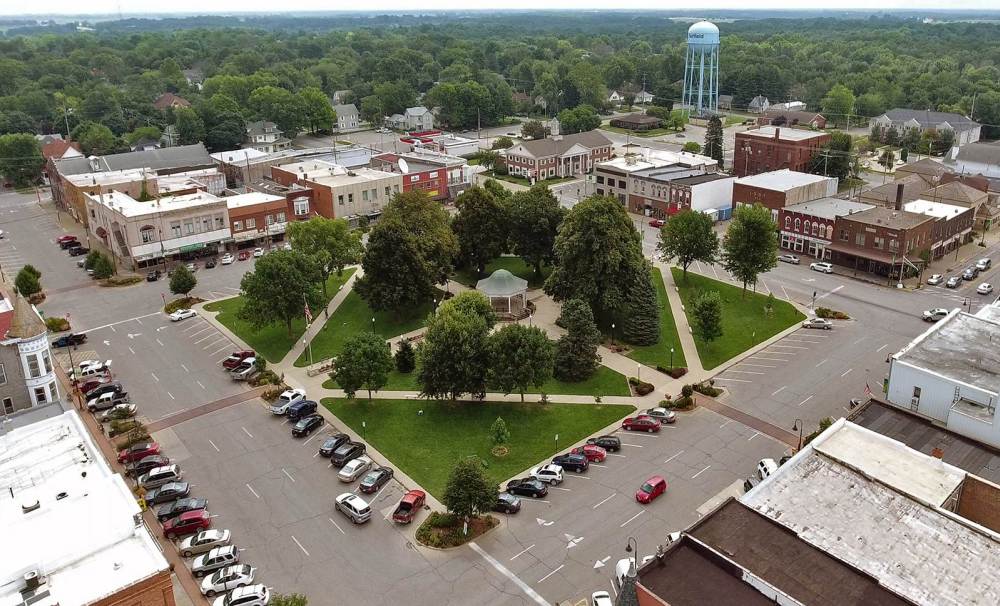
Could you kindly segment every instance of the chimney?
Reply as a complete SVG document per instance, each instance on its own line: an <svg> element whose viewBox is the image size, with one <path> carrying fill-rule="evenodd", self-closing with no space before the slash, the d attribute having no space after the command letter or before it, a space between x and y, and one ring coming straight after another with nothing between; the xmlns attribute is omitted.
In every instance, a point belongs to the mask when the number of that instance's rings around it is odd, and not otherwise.
<svg viewBox="0 0 1000 606"><path fill-rule="evenodd" d="M777 128L776 126L774 136L774 140L776 141L780 139L780 128Z"/></svg>
<svg viewBox="0 0 1000 606"><path fill-rule="evenodd" d="M896 194L894 202L894 210L898 211L902 210L904 183L898 183L896 187Z"/></svg>

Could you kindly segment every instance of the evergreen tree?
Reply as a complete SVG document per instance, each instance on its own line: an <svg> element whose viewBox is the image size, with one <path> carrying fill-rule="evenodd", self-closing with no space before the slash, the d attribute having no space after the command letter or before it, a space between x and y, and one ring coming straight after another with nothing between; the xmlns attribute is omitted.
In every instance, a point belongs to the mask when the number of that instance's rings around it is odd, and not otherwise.
<svg viewBox="0 0 1000 606"><path fill-rule="evenodd" d="M693 328L696 335L702 338L705 342L710 342L722 335L722 312L721 301L718 291L709 291L698 296L692 303Z"/></svg>
<svg viewBox="0 0 1000 606"><path fill-rule="evenodd" d="M412 372L416 366L416 362L415 351L409 339L404 339L400 343L394 358L397 371L406 374Z"/></svg>
<svg viewBox="0 0 1000 606"><path fill-rule="evenodd" d="M15 278L15 286L20 294L25 297L29 297L41 291L42 290L39 279L40 273L32 265L26 265L18 272Z"/></svg>
<svg viewBox="0 0 1000 606"><path fill-rule="evenodd" d="M660 330L660 320L656 294L648 270L638 274L629 290L625 318L623 323L624 337L626 342L636 345L653 345L659 340Z"/></svg>
<svg viewBox="0 0 1000 606"><path fill-rule="evenodd" d="M723 127L719 116L712 116L709 121L706 132L705 144L703 150L704 155L708 156L718 161L719 168L723 169Z"/></svg>
<svg viewBox="0 0 1000 606"><path fill-rule="evenodd" d="M557 343L554 370L555 377L564 381L582 381L593 375L600 361L597 351L601 336L596 326L591 309L585 301L578 299L570 299L563 304L559 322L567 330L567 334L561 337Z"/></svg>

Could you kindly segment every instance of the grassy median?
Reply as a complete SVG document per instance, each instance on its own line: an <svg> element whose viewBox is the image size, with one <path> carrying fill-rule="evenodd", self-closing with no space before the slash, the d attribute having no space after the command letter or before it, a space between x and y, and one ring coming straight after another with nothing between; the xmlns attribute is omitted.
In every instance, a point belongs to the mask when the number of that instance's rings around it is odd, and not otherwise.
<svg viewBox="0 0 1000 606"><path fill-rule="evenodd" d="M646 366L654 368L661 366L665 368L669 367L672 359L674 367L686 367L686 360L679 339L677 327L667 295L660 269L653 267L652 272L652 280L656 293L658 307L660 311L660 335L657 343L647 346L635 346L626 354L629 358ZM672 357L670 351L671 347L675 350Z"/></svg>

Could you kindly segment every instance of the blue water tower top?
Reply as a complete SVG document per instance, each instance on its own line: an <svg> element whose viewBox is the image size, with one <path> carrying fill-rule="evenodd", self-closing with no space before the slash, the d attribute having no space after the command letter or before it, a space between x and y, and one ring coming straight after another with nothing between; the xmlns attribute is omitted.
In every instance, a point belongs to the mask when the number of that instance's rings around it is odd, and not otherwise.
<svg viewBox="0 0 1000 606"><path fill-rule="evenodd" d="M712 23L707 21L699 21L691 26L688 31L687 38L687 42L689 46L706 46L719 45L720 41L720 35L718 27Z"/></svg>

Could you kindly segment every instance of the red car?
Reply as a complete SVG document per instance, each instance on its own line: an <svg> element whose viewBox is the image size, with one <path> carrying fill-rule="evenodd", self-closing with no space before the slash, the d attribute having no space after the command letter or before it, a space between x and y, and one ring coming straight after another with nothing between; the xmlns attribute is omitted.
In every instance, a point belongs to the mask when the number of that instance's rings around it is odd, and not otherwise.
<svg viewBox="0 0 1000 606"><path fill-rule="evenodd" d="M658 421L647 416L639 416L637 417L625 419L622 424L622 428L631 431L646 431L650 433L659 432L661 428L661 424Z"/></svg>
<svg viewBox="0 0 1000 606"><path fill-rule="evenodd" d="M583 455L591 462L603 462L606 458L607 454L605 449L599 446L591 444L587 444L583 446L575 448L569 452L573 454Z"/></svg>
<svg viewBox="0 0 1000 606"><path fill-rule="evenodd" d="M109 383L111 379L105 376L106 377L99 377L87 379L78 386L81 393L85 396L87 396L89 392L103 384Z"/></svg>
<svg viewBox="0 0 1000 606"><path fill-rule="evenodd" d="M57 244L63 244L63 243L76 241L78 240L77 236L71 235L64 235L57 238L56 241Z"/></svg>
<svg viewBox="0 0 1000 606"><path fill-rule="evenodd" d="M238 254L238 260L243 261L248 260L251 256L251 251L247 250L241 250Z"/></svg>
<svg viewBox="0 0 1000 606"><path fill-rule="evenodd" d="M424 505L426 496L424 492L419 490L411 490L403 496L394 512L392 517L394 522L404 524L411 523L417 513Z"/></svg>
<svg viewBox="0 0 1000 606"><path fill-rule="evenodd" d="M652 227L656 228L660 228L664 226L665 225L665 221L661 219L653 219L649 221L649 225Z"/></svg>
<svg viewBox="0 0 1000 606"><path fill-rule="evenodd" d="M118 454L118 462L123 464L140 460L148 456L160 454L160 445L156 442L143 442L134 445L122 450Z"/></svg>
<svg viewBox="0 0 1000 606"><path fill-rule="evenodd" d="M642 504L647 504L665 492L667 488L667 481L661 476L653 476L646 481L635 494L636 501Z"/></svg>
<svg viewBox="0 0 1000 606"><path fill-rule="evenodd" d="M231 370L240 366L245 359L255 357L256 353L252 350L243 350L234 352L221 363L224 369Z"/></svg>
<svg viewBox="0 0 1000 606"><path fill-rule="evenodd" d="M169 539L173 539L182 536L192 534L211 527L211 516L207 510L201 509L183 513L178 516L167 521L163 524L164 536Z"/></svg>

